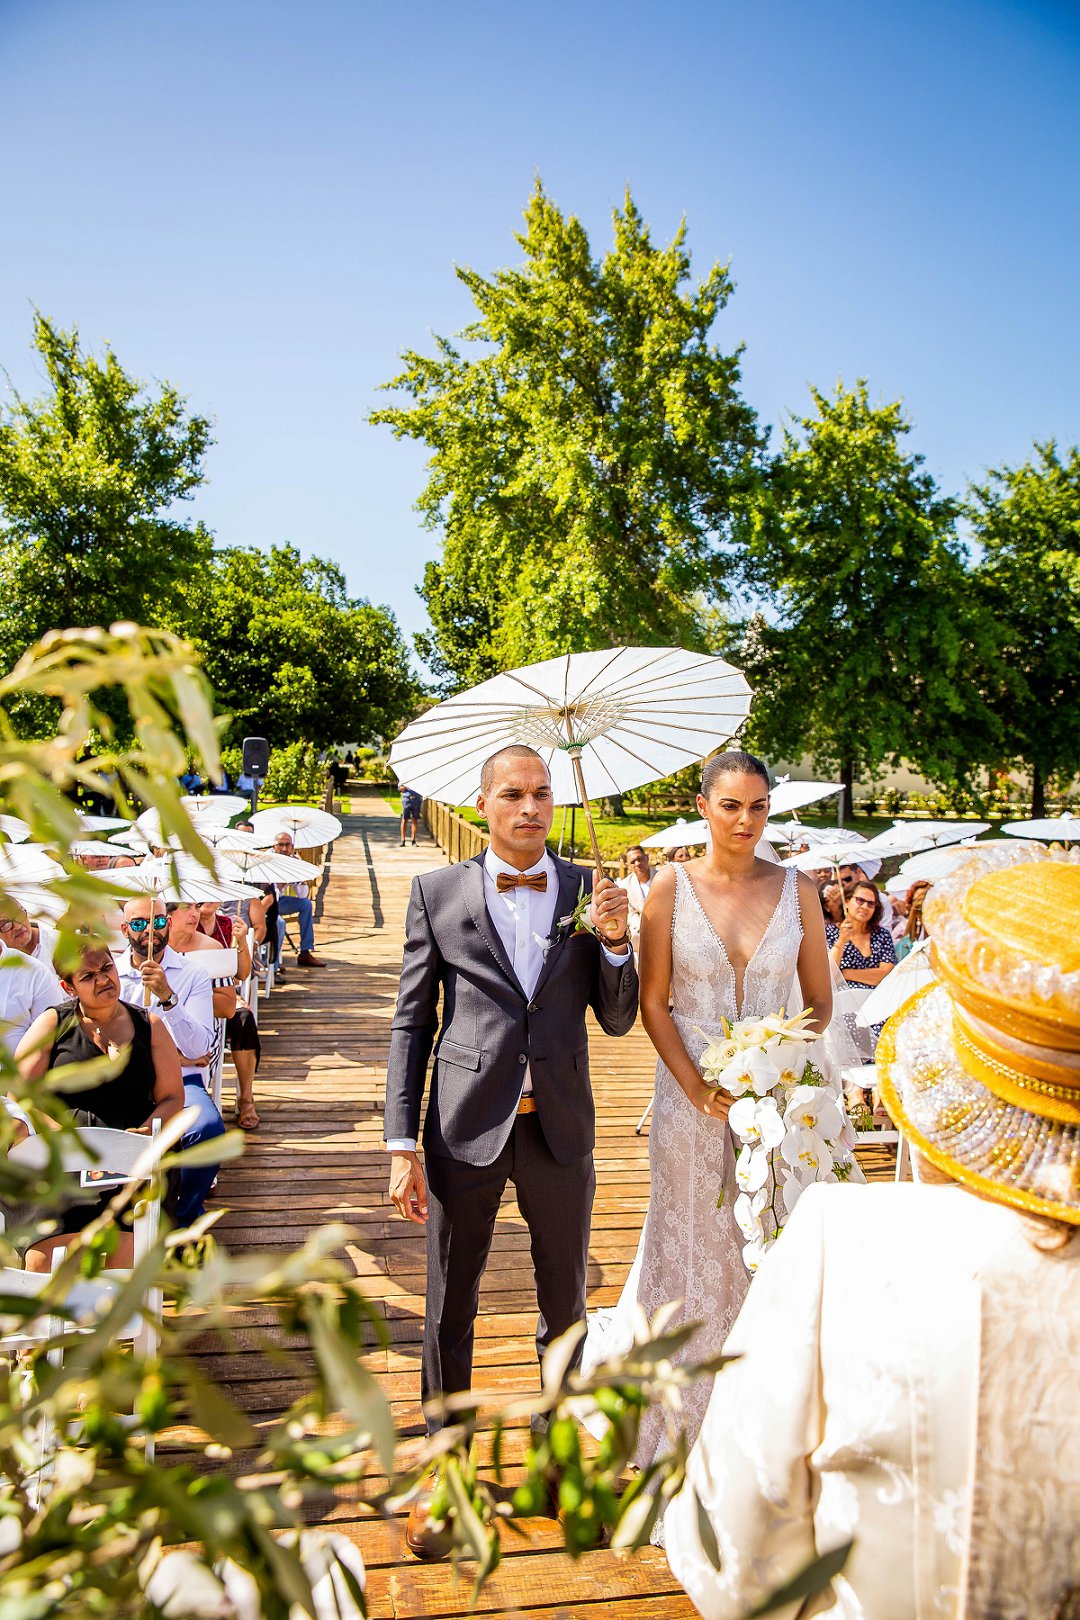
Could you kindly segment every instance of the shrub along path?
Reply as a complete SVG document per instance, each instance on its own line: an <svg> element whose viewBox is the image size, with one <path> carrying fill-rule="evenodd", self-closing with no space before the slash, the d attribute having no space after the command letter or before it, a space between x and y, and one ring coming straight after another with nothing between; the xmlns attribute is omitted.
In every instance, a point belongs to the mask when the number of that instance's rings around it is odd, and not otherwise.
<svg viewBox="0 0 1080 1620"><path fill-rule="evenodd" d="M249 1140L244 1158L223 1170L217 1194L228 1209L218 1231L230 1248L292 1248L325 1220L346 1222L355 1232L346 1256L385 1318L390 1347L371 1352L367 1361L390 1399L405 1462L422 1432L418 1362L424 1303L424 1242L421 1230L396 1218L386 1199L387 1160L380 1141L386 1051L397 986L407 898L412 875L441 866L445 858L422 828L419 846L401 849L390 807L378 798L355 798L335 847L316 932L317 950L331 964L321 971L293 969L259 1012L266 1043L256 1091L262 1126ZM613 1601L637 1620L688 1620L695 1614L656 1548L628 1561L599 1550L574 1563L562 1554L558 1525L541 1518L527 1522L525 1537L505 1536L503 1565L480 1596L476 1613L544 1620L597 1620ZM590 1306L615 1303L634 1254L648 1196L648 1142L633 1131L650 1092L654 1058L641 1026L619 1042L591 1032L593 1080L598 1103L597 1188L589 1274ZM503 1391L538 1387L533 1337L535 1321L527 1231L510 1196L501 1210L482 1296L476 1348L477 1382ZM459 1581L448 1565L420 1565L403 1549L401 1521L387 1524L358 1515L354 1493L344 1492L326 1519L358 1542L367 1566L372 1617L461 1616L471 1613L469 1565ZM243 1332L229 1348L207 1338L201 1351L204 1364L262 1428L270 1424L300 1392L293 1367L267 1360ZM526 1434L520 1427L504 1448L512 1482L523 1457ZM190 1439L181 1429L161 1455L181 1454ZM254 1454L236 1455L228 1467L249 1468Z"/></svg>

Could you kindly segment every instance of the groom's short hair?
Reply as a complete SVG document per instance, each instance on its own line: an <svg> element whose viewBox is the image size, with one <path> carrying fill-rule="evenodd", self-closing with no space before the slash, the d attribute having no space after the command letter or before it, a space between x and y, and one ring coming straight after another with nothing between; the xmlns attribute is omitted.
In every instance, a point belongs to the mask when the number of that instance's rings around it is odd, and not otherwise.
<svg viewBox="0 0 1080 1620"><path fill-rule="evenodd" d="M487 758L481 767L480 782L480 791L483 796L489 794L494 783L496 768L499 762L505 759L535 759L545 766L550 781L550 772L538 751L527 745L514 744L503 747Z"/></svg>

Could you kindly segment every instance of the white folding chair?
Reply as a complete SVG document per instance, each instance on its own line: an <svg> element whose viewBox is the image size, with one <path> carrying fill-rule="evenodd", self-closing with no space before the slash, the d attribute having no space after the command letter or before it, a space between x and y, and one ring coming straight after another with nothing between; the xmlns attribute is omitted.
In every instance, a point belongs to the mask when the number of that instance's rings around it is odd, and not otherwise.
<svg viewBox="0 0 1080 1620"><path fill-rule="evenodd" d="M150 1136L98 1127L80 1127L60 1141L60 1162L66 1173L79 1174L97 1172L123 1178L122 1184L147 1182L164 1152L171 1148L196 1117L195 1110L183 1109L169 1121L164 1133L155 1119ZM0 1355L8 1356L41 1345L47 1345L80 1328L89 1331L101 1321L131 1273L125 1268L111 1268L93 1282L77 1281L39 1317L25 1319L18 1328L0 1338ZM118 1342L130 1341L135 1352L145 1357L154 1353L160 1340L163 1300L160 1288L148 1289L142 1307L113 1333ZM137 1268L156 1244L160 1223L160 1187L139 1201L133 1222L133 1268ZM65 1256L60 1248L53 1256L53 1273L36 1273L0 1267L0 1293L30 1300L44 1293ZM34 1134L12 1147L8 1158L30 1168L44 1168L49 1160L49 1140ZM44 1429L40 1437L40 1481L45 1482L51 1436ZM144 1449L148 1462L154 1459L154 1436L147 1434ZM58 1343L49 1360L62 1357L62 1345ZM93 1187L87 1187L88 1198L93 1196Z"/></svg>

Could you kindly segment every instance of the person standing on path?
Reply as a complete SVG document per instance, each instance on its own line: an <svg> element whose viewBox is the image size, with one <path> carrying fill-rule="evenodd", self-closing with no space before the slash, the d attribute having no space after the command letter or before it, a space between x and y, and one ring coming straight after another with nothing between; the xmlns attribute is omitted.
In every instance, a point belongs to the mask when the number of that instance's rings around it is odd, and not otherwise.
<svg viewBox="0 0 1080 1620"><path fill-rule="evenodd" d="M414 879L408 909L403 967L392 1029L386 1088L385 1139L392 1157L389 1196L401 1216L427 1226L427 1279L421 1390L429 1431L441 1426L434 1397L471 1388L473 1337L480 1288L503 1190L511 1180L530 1238L539 1310L537 1353L584 1317L588 1250L594 1189L594 1107L590 1088L585 1014L591 1006L604 1032L617 1037L633 1028L639 987L627 930L627 896L614 883L553 857L545 847L554 812L549 772L538 752L517 744L493 755L483 767L477 808L488 822L492 842L484 855ZM413 1505L405 1541L419 1557L441 1557L447 1548L429 1520L430 1492ZM583 888L591 891L590 918L598 933L575 932L570 919ZM434 1046L435 1058L424 1132L425 1162L416 1152L427 1067Z"/></svg>

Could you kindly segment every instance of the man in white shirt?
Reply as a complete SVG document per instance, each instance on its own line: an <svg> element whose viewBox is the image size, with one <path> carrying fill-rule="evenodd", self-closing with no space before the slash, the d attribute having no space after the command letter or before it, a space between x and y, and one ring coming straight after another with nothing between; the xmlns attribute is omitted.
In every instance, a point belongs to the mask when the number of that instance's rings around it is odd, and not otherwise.
<svg viewBox="0 0 1080 1620"><path fill-rule="evenodd" d="M52 924L43 921L31 922L24 909L9 897L7 903L12 917L0 917L0 940L14 949L34 959L52 972L54 953L59 936L58 931Z"/></svg>
<svg viewBox="0 0 1080 1620"><path fill-rule="evenodd" d="M148 895L125 902L121 929L129 945L115 957L120 981L121 999L156 1013L169 1029L180 1055L184 1084L185 1105L198 1110L198 1121L179 1140L182 1149L225 1133L225 1124L207 1089L207 1079L216 1037L212 980L206 971L168 946L169 920L164 903ZM181 1185L176 1224L187 1227L202 1214L207 1196L217 1175L216 1165L181 1170Z"/></svg>
<svg viewBox="0 0 1080 1620"><path fill-rule="evenodd" d="M590 1008L608 1035L626 1034L637 1011L637 979L626 929L627 896L609 880L553 858L545 846L553 815L550 775L539 753L517 744L493 755L483 768L478 808L488 821L492 841L484 856L417 877L410 897L405 950L387 1072L385 1138L391 1159L390 1198L401 1215L427 1227L427 1275L421 1393L429 1428L441 1425L436 1396L470 1388L474 1324L480 1284L503 1191L512 1180L530 1239L539 1310L537 1354L584 1315L594 1168L595 1113L589 1079L586 1015ZM430 1495L412 1507L405 1543L419 1557L440 1557L446 1546L430 1520ZM417 1151L420 1117L433 1046L435 1058L425 1117L423 1163ZM591 888L588 933L575 930L573 913Z"/></svg>
<svg viewBox="0 0 1080 1620"><path fill-rule="evenodd" d="M628 923L631 940L636 943L640 931L642 912L652 885L653 875L648 854L641 845L629 846L625 854L628 875L618 880L618 886L626 891L628 899Z"/></svg>
<svg viewBox="0 0 1080 1620"><path fill-rule="evenodd" d="M61 1005L66 998L56 975L51 968L10 947L5 940L0 939L0 1035L11 1054L34 1020L46 1009Z"/></svg>

